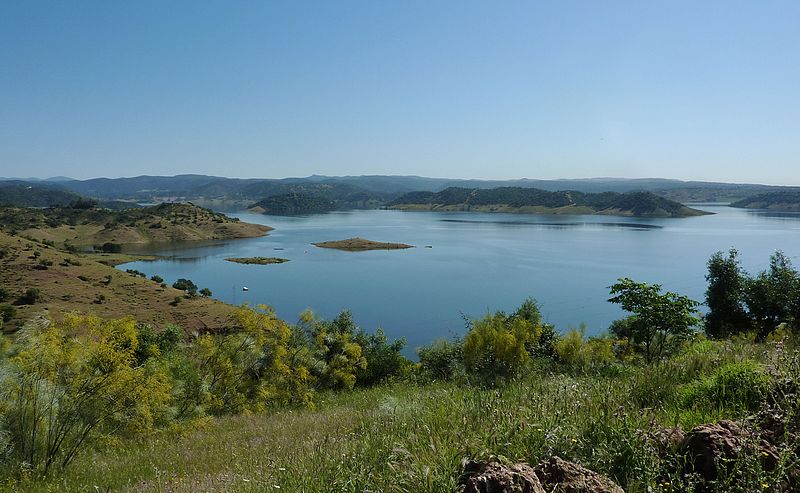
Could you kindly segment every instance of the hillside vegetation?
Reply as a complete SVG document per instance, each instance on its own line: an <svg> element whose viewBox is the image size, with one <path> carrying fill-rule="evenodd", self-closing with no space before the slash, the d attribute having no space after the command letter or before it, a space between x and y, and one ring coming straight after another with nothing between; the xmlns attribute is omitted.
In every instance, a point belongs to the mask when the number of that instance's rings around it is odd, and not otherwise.
<svg viewBox="0 0 800 493"><path fill-rule="evenodd" d="M31 207L46 207L62 205L67 205L83 198L76 193L53 186L16 181L0 182L0 206Z"/></svg>
<svg viewBox="0 0 800 493"><path fill-rule="evenodd" d="M751 209L766 209L775 211L796 212L800 212L800 189L774 191L749 197L732 203L731 207Z"/></svg>
<svg viewBox="0 0 800 493"><path fill-rule="evenodd" d="M291 193L272 196L266 198L250 206L252 212L274 215L301 215L323 213L338 209L336 203L332 200L321 196L304 193Z"/></svg>
<svg viewBox="0 0 800 493"><path fill-rule="evenodd" d="M475 489L475 484L500 480L490 470L538 485L534 492L587 491L567 489L542 463L580 473L570 480L607 484L609 492L792 492L800 489L800 361L795 345L800 331L800 274L779 251L770 259L769 268L753 276L741 270L735 250L709 259L708 315L700 319L697 300L623 277L610 287L610 300L631 314L613 323L606 334L587 338L581 328L560 333L543 321L537 303L529 298L511 313L496 312L468 321L464 338L437 341L418 350L418 364L402 357L403 340L390 341L382 331L364 332L346 311L329 321L304 311L293 326L277 318L269 307L235 309L228 330L186 336L177 326L156 328L129 317L106 320L78 314L27 327L0 346L0 474L8 491L198 491L408 492L514 491ZM35 297L24 291L17 300Z"/></svg>
<svg viewBox="0 0 800 493"><path fill-rule="evenodd" d="M600 214L645 217L681 217L701 215L706 213L661 197L649 192L636 192L622 193L608 192L591 194L574 191L563 191L553 192L532 188L510 187L502 187L493 189L448 188L440 192L415 192L404 194L389 204L390 208L404 210L427 210L536 213L571 214Z"/></svg>
<svg viewBox="0 0 800 493"><path fill-rule="evenodd" d="M26 321L40 317L48 317L59 320L72 311L95 314L104 318L134 317L138 321L160 327L175 323L188 331L222 330L230 327L230 317L234 310L231 306L206 297L187 296L184 291L165 285L162 280L148 280L137 273L122 272L111 265L144 258L115 254L95 254L66 252L50 245L0 232L0 290L4 293L0 298L0 303L4 316L3 330L7 332L19 329Z"/></svg>
<svg viewBox="0 0 800 493"><path fill-rule="evenodd" d="M122 210L112 210L94 207L56 207L44 209L14 208L0 208L0 228L5 231L36 239L74 247L101 246L107 244L119 245L254 237L266 235L271 227L246 223L190 204L166 203L155 206Z"/></svg>

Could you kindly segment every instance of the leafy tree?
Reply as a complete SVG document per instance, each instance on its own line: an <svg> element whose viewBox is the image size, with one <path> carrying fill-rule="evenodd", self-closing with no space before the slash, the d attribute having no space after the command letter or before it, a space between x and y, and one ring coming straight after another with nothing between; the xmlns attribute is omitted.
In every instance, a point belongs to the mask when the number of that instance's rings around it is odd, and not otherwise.
<svg viewBox="0 0 800 493"><path fill-rule="evenodd" d="M744 306L745 290L748 284L748 278L741 268L737 250L731 249L726 257L722 252L715 253L708 261L708 271L706 278L708 285L705 296L709 311L704 318L704 326L706 334L713 338L723 338L731 336L749 329L750 321Z"/></svg>
<svg viewBox="0 0 800 493"><path fill-rule="evenodd" d="M199 292L200 295L207 298L211 296L212 296L212 291L208 288L207 287L202 289Z"/></svg>
<svg viewBox="0 0 800 493"><path fill-rule="evenodd" d="M744 300L754 327L758 336L762 340L782 323L788 323L797 328L800 318L800 277L789 260L782 252L778 251L771 256L769 269L746 281L744 292Z"/></svg>
<svg viewBox="0 0 800 493"><path fill-rule="evenodd" d="M181 278L173 283L172 287L186 292L190 296L196 296L198 288L192 281L188 279Z"/></svg>
<svg viewBox="0 0 800 493"><path fill-rule="evenodd" d="M368 334L362 331L357 332L353 340L362 348L362 354L366 361L366 367L356 368L356 384L360 386L372 386L390 379L407 374L410 370L412 363L400 353L407 343L404 338L398 339L390 343L387 337L382 329L378 329L372 334Z"/></svg>
<svg viewBox="0 0 800 493"><path fill-rule="evenodd" d="M553 325L543 323L539 306L535 299L531 298L527 298L510 317L523 319L535 326L540 333L538 338L530 342L526 347L531 356L544 357L555 357L555 345L558 339L558 334Z"/></svg>
<svg viewBox="0 0 800 493"><path fill-rule="evenodd" d="M622 278L609 289L613 296L608 301L621 305L623 309L634 314L637 318L630 323L631 341L640 347L648 363L661 358L672 343L682 340L691 333L691 327L700 322L696 316L699 303L685 296L671 292L661 293L661 285L656 284L638 283L628 278Z"/></svg>

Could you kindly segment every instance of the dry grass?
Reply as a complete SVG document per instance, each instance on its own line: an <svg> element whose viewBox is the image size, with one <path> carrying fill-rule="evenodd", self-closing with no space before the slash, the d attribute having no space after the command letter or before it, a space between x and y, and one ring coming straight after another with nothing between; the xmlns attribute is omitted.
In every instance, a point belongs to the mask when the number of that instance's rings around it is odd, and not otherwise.
<svg viewBox="0 0 800 493"><path fill-rule="evenodd" d="M69 312L91 313L104 318L118 318L130 315L139 321L161 327L167 324L177 324L187 330L220 330L229 326L229 318L235 308L212 299L202 298L184 299L174 307L169 304L177 298L183 296L183 292L168 286L163 288L159 283L115 269L110 266L141 258L122 254L78 254L65 252L41 243L0 232L0 250L7 252L0 260L0 285L11 292L10 304L28 288L39 288L42 300L32 305L17 305L16 317L4 325L4 330L12 331L20 327L23 321L42 313L57 319Z"/></svg>

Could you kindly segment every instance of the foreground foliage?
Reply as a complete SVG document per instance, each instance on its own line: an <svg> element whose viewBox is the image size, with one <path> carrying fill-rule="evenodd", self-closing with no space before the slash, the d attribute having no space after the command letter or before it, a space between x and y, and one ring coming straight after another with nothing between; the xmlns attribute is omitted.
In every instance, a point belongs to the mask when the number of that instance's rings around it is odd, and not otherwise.
<svg viewBox="0 0 800 493"><path fill-rule="evenodd" d="M755 344L744 340L737 342L695 342L657 365L575 376L540 371L535 364L500 389L458 381L423 384L406 383L320 396L317 409L225 417L192 429L162 432L142 439L100 444L79 458L62 476L41 480L17 482L14 487L22 491L107 491L258 491L275 490L312 492L413 491L432 492L455 491L463 458L499 457L534 464L553 455L576 461L615 480L629 492L694 490L693 476L678 474L682 455L672 448L663 449L658 438L669 427L687 428L719 419L743 417L752 396L724 393L725 399L716 399L721 383L737 366L760 373L767 363L785 379L798 378L797 360L779 344ZM768 473L759 466L758 454L744 454L707 491L779 491L780 482L797 457L790 446L782 451L782 466ZM762 390L776 396L775 380ZM700 395L715 399L711 407ZM795 400L785 411L797 411Z"/></svg>

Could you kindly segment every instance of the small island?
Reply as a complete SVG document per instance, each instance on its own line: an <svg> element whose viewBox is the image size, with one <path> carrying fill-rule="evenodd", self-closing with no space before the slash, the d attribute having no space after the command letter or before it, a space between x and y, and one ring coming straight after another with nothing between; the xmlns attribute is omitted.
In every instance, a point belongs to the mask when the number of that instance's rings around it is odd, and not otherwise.
<svg viewBox="0 0 800 493"><path fill-rule="evenodd" d="M329 248L352 252L374 250L391 250L413 248L413 245L399 243L379 242L373 241L358 237L335 241L329 241L312 244L322 248Z"/></svg>
<svg viewBox="0 0 800 493"><path fill-rule="evenodd" d="M224 260L236 263L245 264L253 264L262 265L277 264L284 263L289 261L289 259L280 258L274 257L245 257L243 258L227 258Z"/></svg>

